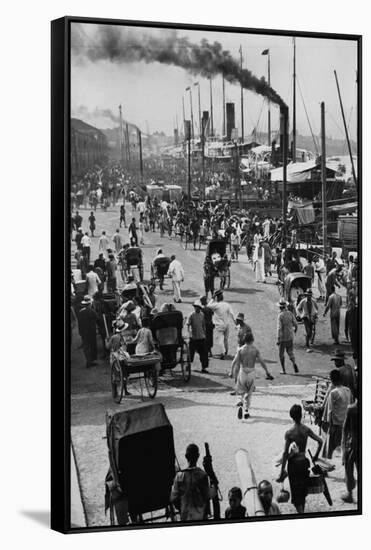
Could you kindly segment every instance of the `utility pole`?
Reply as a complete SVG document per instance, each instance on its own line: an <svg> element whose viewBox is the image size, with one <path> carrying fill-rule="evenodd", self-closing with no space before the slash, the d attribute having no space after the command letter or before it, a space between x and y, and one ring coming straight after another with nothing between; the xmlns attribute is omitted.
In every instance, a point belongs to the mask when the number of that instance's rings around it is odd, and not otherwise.
<svg viewBox="0 0 371 550"><path fill-rule="evenodd" d="M241 132L242 144L244 141L244 114L243 95L243 87L241 82ZM240 51L239 49L240 55L240 66L242 72L243 59L242 52L242 45L240 45Z"/></svg>
<svg viewBox="0 0 371 550"><path fill-rule="evenodd" d="M286 248L287 226L287 160L287 152L288 130L288 108L286 105L280 107L280 122L281 126L282 144L283 152L282 150L283 170L283 185L282 208L283 227L282 230L282 248Z"/></svg>
<svg viewBox="0 0 371 550"><path fill-rule="evenodd" d="M268 146L271 146L271 117L270 100L268 100ZM270 88L270 50L268 50L268 84Z"/></svg>
<svg viewBox="0 0 371 550"><path fill-rule="evenodd" d="M142 147L142 137L141 132L138 127L137 130L138 135L139 153L139 163L140 169L141 183L143 186L143 166Z"/></svg>
<svg viewBox="0 0 371 550"><path fill-rule="evenodd" d="M326 157L326 144L325 121L325 103L321 101L321 169L322 191L322 217L323 239L323 255L325 256L327 249L327 214L326 210L327 188L327 180Z"/></svg>
<svg viewBox="0 0 371 550"><path fill-rule="evenodd" d="M184 121L185 129L185 138L187 142L188 148L187 153L188 151L188 163L187 178L188 192L187 190L188 198L189 203L191 199L191 123L188 119Z"/></svg>
<svg viewBox="0 0 371 550"><path fill-rule="evenodd" d="M223 139L226 133L225 120L225 83L224 74L222 74L222 93L223 111L223 126L222 139Z"/></svg>
<svg viewBox="0 0 371 550"><path fill-rule="evenodd" d="M123 160L124 162L123 153L123 133L122 114L122 109L121 105L119 105L119 109L120 127L120 140L119 138L120 146L120 150L121 166L123 166Z"/></svg>
<svg viewBox="0 0 371 550"><path fill-rule="evenodd" d="M202 138L202 128L201 111L200 92L200 86L199 82L197 82L193 85L198 87L198 100L199 118L199 133L200 141Z"/></svg>
<svg viewBox="0 0 371 550"><path fill-rule="evenodd" d="M334 70L334 72L339 98L341 110L346 137L351 164L353 177L356 188L358 191L358 186L357 179L355 171L354 163L352 154L350 142L347 125L346 122L345 117L342 100L339 85L336 70Z"/></svg>
<svg viewBox="0 0 371 550"><path fill-rule="evenodd" d="M297 38L293 37L293 131L292 136L293 134L292 149L292 162L295 163L296 161L296 39Z"/></svg>
<svg viewBox="0 0 371 550"><path fill-rule="evenodd" d="M211 130L210 134L212 138L214 136L214 132L213 115L213 107L212 88L212 78L211 75L209 79L210 81L210 110L211 126Z"/></svg>

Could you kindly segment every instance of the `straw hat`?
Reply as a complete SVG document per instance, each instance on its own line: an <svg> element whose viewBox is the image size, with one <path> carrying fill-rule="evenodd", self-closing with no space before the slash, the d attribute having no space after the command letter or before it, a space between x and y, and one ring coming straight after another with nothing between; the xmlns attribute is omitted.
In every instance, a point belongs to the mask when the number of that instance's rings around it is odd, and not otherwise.
<svg viewBox="0 0 371 550"><path fill-rule="evenodd" d="M198 307L202 309L203 307L203 306L200 300L199 299L195 301L194 301L193 305L194 307Z"/></svg>
<svg viewBox="0 0 371 550"><path fill-rule="evenodd" d="M283 308L288 306L290 304L285 300L286 299L282 297L277 304L280 308Z"/></svg>
<svg viewBox="0 0 371 550"><path fill-rule="evenodd" d="M81 305L88 305L92 304L92 299L89 295L85 295L83 300L81 301Z"/></svg>

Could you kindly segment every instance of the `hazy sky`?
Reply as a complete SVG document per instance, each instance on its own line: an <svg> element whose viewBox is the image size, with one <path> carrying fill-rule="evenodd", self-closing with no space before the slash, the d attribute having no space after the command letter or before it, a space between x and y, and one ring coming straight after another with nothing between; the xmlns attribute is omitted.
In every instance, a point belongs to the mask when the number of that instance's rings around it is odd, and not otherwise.
<svg viewBox="0 0 371 550"><path fill-rule="evenodd" d="M168 134L172 133L177 115L179 128L182 128L182 96L184 96L186 118L190 118L190 99L185 87L192 86L194 121L198 121L198 90L193 84L199 81L201 93L201 110L210 110L209 80L189 74L184 69L159 63L131 62L112 62L106 59L92 62L82 56L72 54L71 87L72 114L102 128L117 126L110 118L94 115L95 109L109 109L118 116L118 105L122 104L124 118L146 131L146 120L151 131L163 131ZM318 134L320 130L320 102L324 101L326 105L326 128L328 136L343 138L344 132L333 70L337 70L344 107L352 138L356 139L357 106L356 95L357 46L354 41L335 40L298 37L296 42L297 96L297 133L311 135L303 106L302 93L314 133ZM287 103L292 114L292 90L293 46L291 37L179 30L177 34L197 43L204 38L211 42L218 41L238 59L241 44L243 55L243 67L249 69L258 77L267 76L267 56L260 55L263 50L269 48L271 59L271 85ZM267 131L267 100L253 92L244 90L245 135L249 134L256 125L259 131ZM220 133L222 122L222 76L216 76L213 80L214 125ZM240 86L226 83L226 101L235 102L236 124L241 133L240 102ZM79 37L82 53L93 47L96 25L84 24L82 28L85 38ZM272 130L278 129L279 108L271 103L272 121ZM166 36L170 31L134 28L134 32Z"/></svg>

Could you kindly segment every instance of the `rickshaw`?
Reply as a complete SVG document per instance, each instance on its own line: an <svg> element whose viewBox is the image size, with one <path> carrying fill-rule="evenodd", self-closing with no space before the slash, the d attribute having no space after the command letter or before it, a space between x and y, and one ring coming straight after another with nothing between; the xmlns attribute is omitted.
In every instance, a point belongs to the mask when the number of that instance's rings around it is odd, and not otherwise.
<svg viewBox="0 0 371 550"><path fill-rule="evenodd" d="M168 369L172 370L178 365L180 365L184 382L189 382L191 375L191 365L189 349L188 345L183 336L182 332L184 321L182 311L174 310L176 311L160 312L155 314L151 321L151 328L154 340L162 356L161 367L161 371Z"/></svg>
<svg viewBox="0 0 371 550"><path fill-rule="evenodd" d="M131 247L126 250L124 258L126 261L127 269L127 273L134 276L135 281L143 281L143 265L142 250L138 247Z"/></svg>
<svg viewBox="0 0 371 550"><path fill-rule="evenodd" d="M153 399L157 395L158 381L158 377L157 366L161 359L161 355L157 351L143 355L135 355L135 344L131 344L128 339L127 346L127 353L121 356L120 352L111 353L110 361L111 365L111 387L112 397L116 403L120 404L122 400L125 388L128 380L132 381L135 380L144 381L148 396Z"/></svg>
<svg viewBox="0 0 371 550"><path fill-rule="evenodd" d="M109 468L105 481L105 509L110 511L110 525L118 525L143 524L159 521L176 521L176 513L174 508L170 503L171 490L176 471L176 461L173 432L173 428L161 403L140 405L130 409L114 413L109 411L106 414L106 429L109 463Z"/></svg>
<svg viewBox="0 0 371 550"><path fill-rule="evenodd" d="M158 258L155 258L151 266L151 282L154 283L159 280L160 289L162 289L163 283L164 285L164 280L167 274L169 266L171 262L170 257L162 257Z"/></svg>
<svg viewBox="0 0 371 550"><path fill-rule="evenodd" d="M230 269L231 261L228 257L226 252L227 248L227 241L220 239L215 239L210 241L209 241L206 252L206 256L210 256L212 262L215 267L217 272L216 277L220 277L220 289L230 288L230 282L231 278Z"/></svg>
<svg viewBox="0 0 371 550"><path fill-rule="evenodd" d="M299 303L302 298L307 290L311 288L312 284L311 277L306 275L301 272L295 272L293 273L289 273L285 278L283 285L281 285L281 294L289 304L289 309L294 310Z"/></svg>

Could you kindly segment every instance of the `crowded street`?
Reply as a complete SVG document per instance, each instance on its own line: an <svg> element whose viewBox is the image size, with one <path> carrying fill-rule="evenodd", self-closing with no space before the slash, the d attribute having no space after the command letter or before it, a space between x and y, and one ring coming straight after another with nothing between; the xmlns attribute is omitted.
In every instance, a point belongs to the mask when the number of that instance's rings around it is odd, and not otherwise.
<svg viewBox="0 0 371 550"><path fill-rule="evenodd" d="M283 453L285 432L292 426L289 411L292 406L314 398L315 377L327 377L334 366L331 359L336 348L341 348L352 363L352 353L349 341L345 339L344 328L346 289L340 289L344 306L341 311L339 344L335 344L331 337L330 319L323 316L325 306L320 301L315 339L309 351L306 345L304 326L300 323L294 339L294 349L298 373L287 360L286 374L282 374L277 343L277 320L280 296L277 273L274 268L264 284L257 282L252 261L247 258L246 250L241 250L237 261L232 261L230 267L230 287L224 290L224 301L230 305L235 317L243 312L245 321L252 329L255 344L273 379L267 380L263 368L256 366L256 388L253 394L248 418L238 419L237 397L232 395L235 385L230 375L231 364L237 350L237 326L231 321L228 353L222 360L217 349L210 358L207 370L203 372L197 352L191 367L190 382L183 381L179 366L172 370L160 373L158 391L154 401L163 403L174 430L175 453L182 468L186 465L184 456L187 445L192 442L198 444L202 458L205 441L209 443L215 472L219 480L219 489L223 499L220 504L222 517L228 504L227 496L229 488L240 484L234 457L238 448L248 449L257 480L269 480L272 484L275 497L281 489L281 483L276 482L281 470L275 465ZM129 394L118 405L112 400L110 362L98 338L98 354L96 363L87 369L77 325L73 323L71 361L71 430L73 454L80 486L82 504L88 526L110 525L104 509L104 480L108 467L105 410L122 411L150 400L143 388L143 380L128 381ZM192 313L194 302L205 294L202 274L206 250L205 243L195 250L190 243L186 250L176 234L170 239L166 232L162 237L157 225L154 230L144 232L144 244L139 245L143 253L143 282L148 283L151 279L151 264L159 249L169 258L174 254L184 269L184 281L181 285L181 303L175 305L187 320ZM327 482L334 506L329 506L323 494L309 494L306 500L306 512L339 511L356 509L356 503L346 503L340 498L344 488L344 469L342 465L341 452L338 448L332 457L335 469L328 474ZM98 258L100 238L104 230L110 247L114 248L113 236L119 231L123 244L129 241L128 228L120 227L120 203L105 209L99 208L94 212L96 225L90 247L90 259L92 263ZM171 279L165 277L163 291L156 285L155 293L157 310L163 303L173 303L173 291ZM80 208L81 224L84 233L89 231L90 208ZM134 217L138 224L140 214L126 201L126 222L128 226ZM281 514L296 513L293 503L280 504ZM303 422L318 432L309 415L305 415ZM118 272L117 279L118 290L126 285ZM318 298L317 281L313 282L313 298ZM72 265L77 243L71 240ZM188 340L187 329L184 325L183 334ZM310 443L309 448L316 448Z"/></svg>

